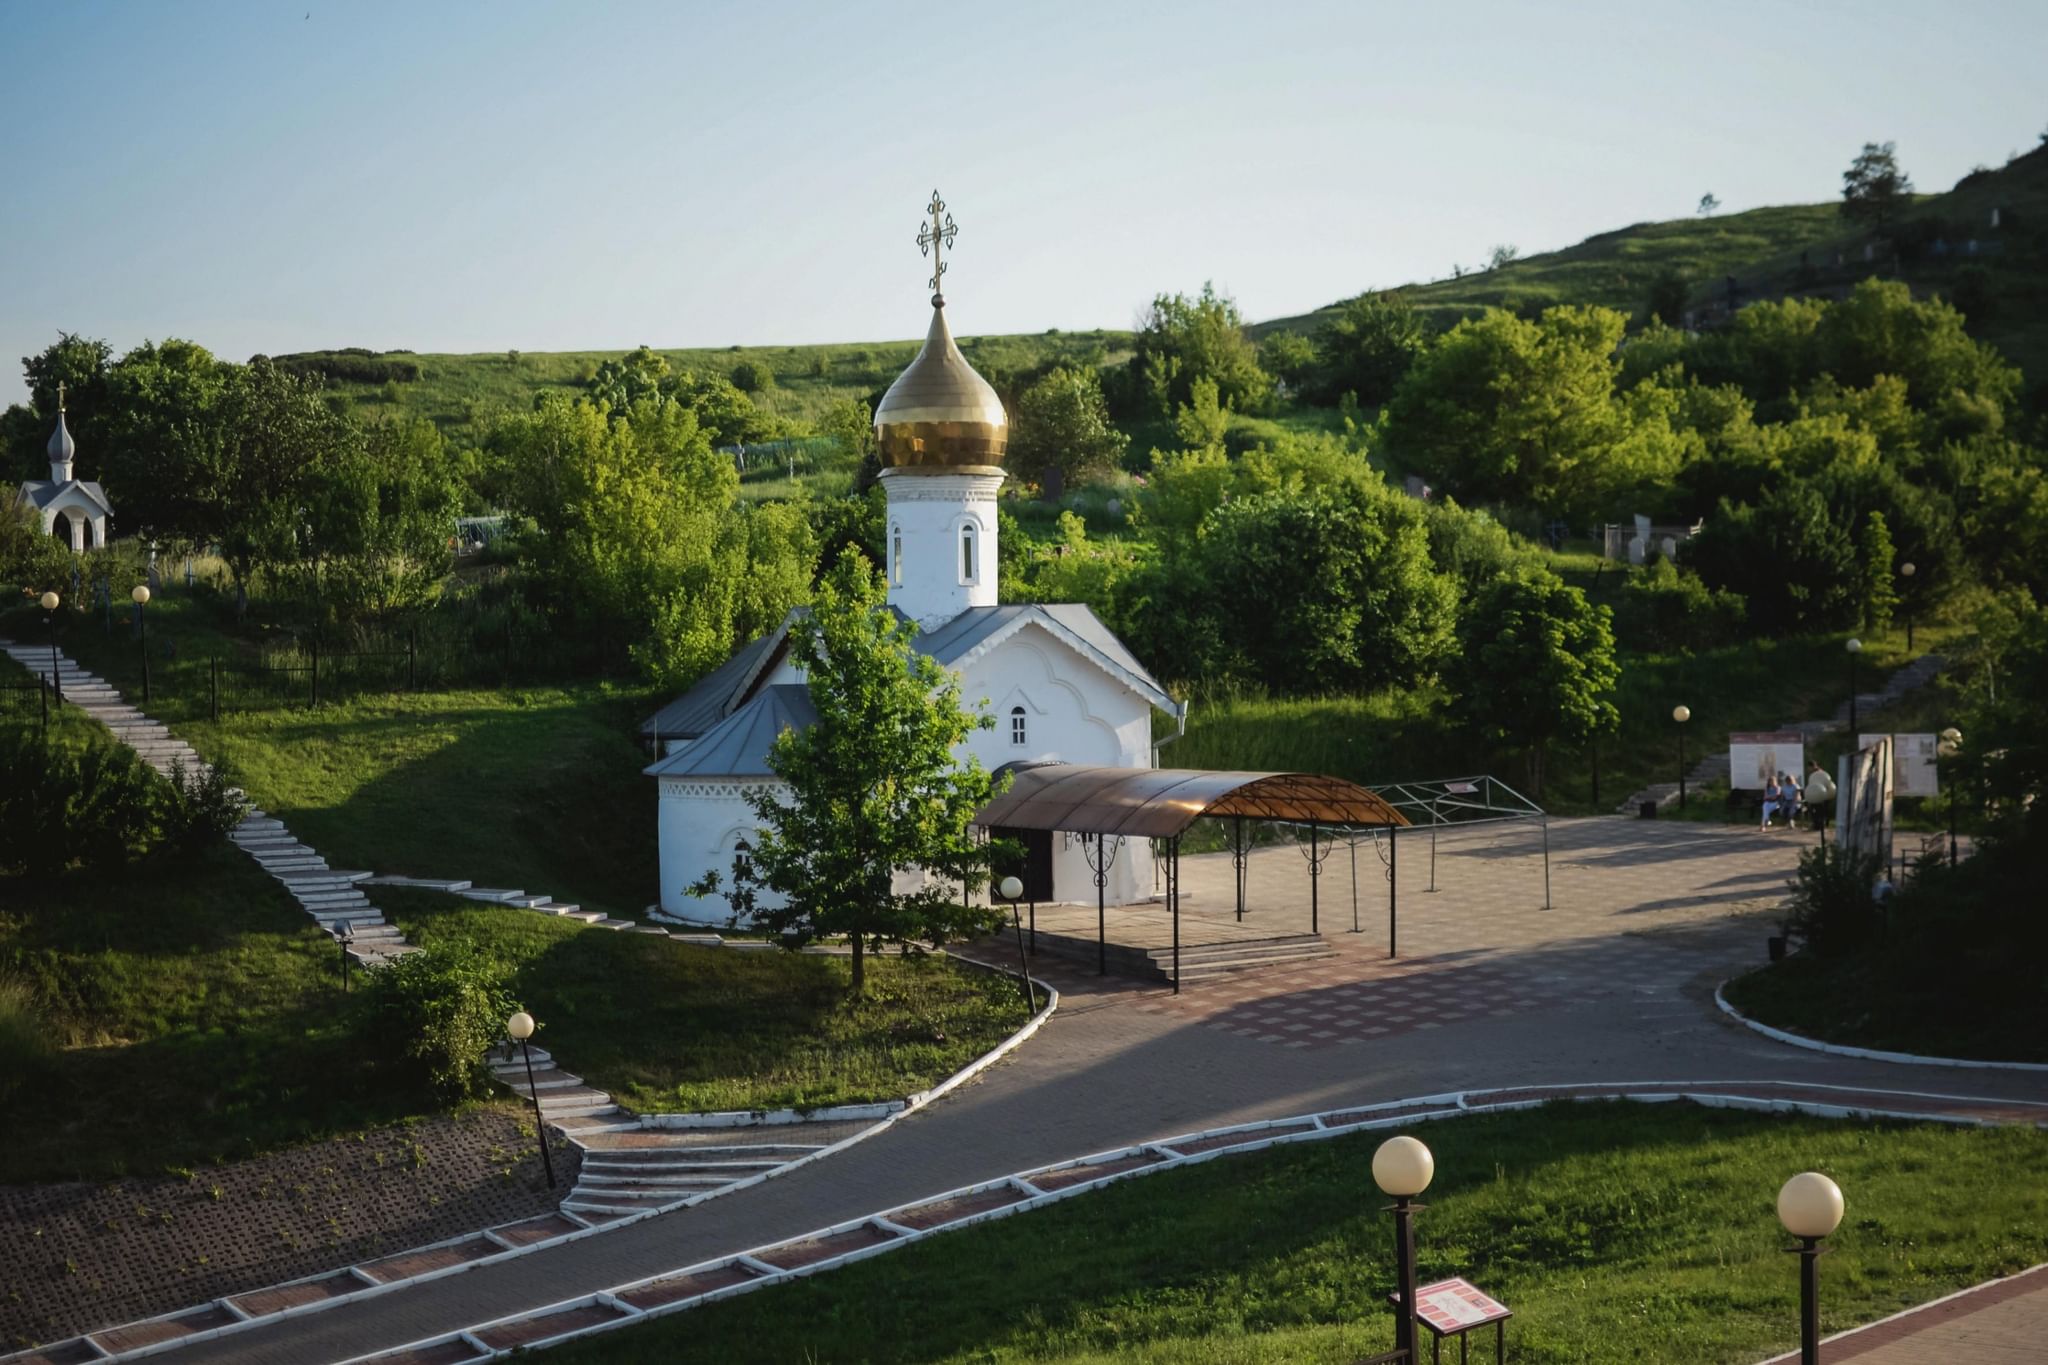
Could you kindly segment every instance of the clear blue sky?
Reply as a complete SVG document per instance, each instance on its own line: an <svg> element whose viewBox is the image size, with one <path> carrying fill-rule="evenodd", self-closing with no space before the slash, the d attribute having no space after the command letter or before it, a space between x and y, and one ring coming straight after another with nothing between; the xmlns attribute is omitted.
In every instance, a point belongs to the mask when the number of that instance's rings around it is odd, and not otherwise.
<svg viewBox="0 0 2048 1365"><path fill-rule="evenodd" d="M1729 209L1830 198L1862 141L1894 140L1919 189L1944 189L1971 167L2032 146L2048 119L2039 59L2048 49L2048 4L1251 4L814 4L252 3L1 3L0 403L22 396L18 358L71 329L127 347L147 337L190 336L227 357L349 344L434 351L544 350L884 339L922 331L925 268L912 241L928 191L940 187L962 227L947 293L963 333L1125 326L1149 296L1216 280L1254 319L1300 311L1357 291L1440 275L1504 242L1532 253L1633 221L1683 215L1709 190Z"/></svg>

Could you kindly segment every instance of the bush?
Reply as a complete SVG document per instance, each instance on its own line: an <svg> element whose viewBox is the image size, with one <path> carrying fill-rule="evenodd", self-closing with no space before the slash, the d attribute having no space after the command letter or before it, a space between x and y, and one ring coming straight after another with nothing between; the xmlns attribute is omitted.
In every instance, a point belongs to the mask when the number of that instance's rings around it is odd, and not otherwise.
<svg viewBox="0 0 2048 1365"><path fill-rule="evenodd" d="M10 776L0 791L0 870L42 875L57 873L73 865L104 865L142 856L157 844L160 835L162 794L158 779L131 750L106 739L83 747L24 729L0 736L0 769Z"/></svg>
<svg viewBox="0 0 2048 1365"><path fill-rule="evenodd" d="M404 956L368 973L368 987L359 997L359 1032L365 1044L388 1059L394 1079L440 1101L455 1101L487 1093L486 1053L503 1035L504 1022L516 1007L507 988L507 970L504 964L465 945L444 942Z"/></svg>
<svg viewBox="0 0 2048 1365"><path fill-rule="evenodd" d="M222 765L215 764L200 772L187 774L181 760L174 760L164 801L161 836L163 845L188 854L225 839L246 815L250 804Z"/></svg>
<svg viewBox="0 0 2048 1365"><path fill-rule="evenodd" d="M1874 854L1849 854L1840 849L1813 848L1802 853L1783 929L1792 946L1812 951L1816 956L1833 957L1849 954L1873 938L1879 924L1879 906L1873 895L1879 864Z"/></svg>
<svg viewBox="0 0 2048 1365"><path fill-rule="evenodd" d="M1627 576L1616 604L1616 636L1634 650L1647 653L1710 649L1742 640L1746 630L1747 603L1740 594L1728 589L1710 589L1697 574L1660 558Z"/></svg>
<svg viewBox="0 0 2048 1365"><path fill-rule="evenodd" d="M55 1054L56 1048L48 1025L37 1006L35 993L28 983L12 977L0 977L0 1103L6 1103L33 1078L47 1067Z"/></svg>

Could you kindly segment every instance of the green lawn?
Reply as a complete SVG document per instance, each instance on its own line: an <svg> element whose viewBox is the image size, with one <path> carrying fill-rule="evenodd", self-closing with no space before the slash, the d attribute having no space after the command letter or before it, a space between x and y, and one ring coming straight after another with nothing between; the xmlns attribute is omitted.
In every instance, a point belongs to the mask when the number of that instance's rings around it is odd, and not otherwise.
<svg viewBox="0 0 2048 1365"><path fill-rule="evenodd" d="M1772 1209L1778 1185L1800 1169L1822 1169L1844 1187L1848 1214L1821 1265L1823 1330L1836 1331L2048 1257L2048 1136L2032 1130L1864 1124L1617 1103L1579 1104L1433 1124L1418 1130L1437 1158L1417 1236L1421 1277L1465 1276L1512 1307L1508 1358L1524 1365L1603 1365L1652 1360L1668 1365L1750 1360L1797 1344L1797 1274ZM1378 1133L1231 1158L1116 1185L1050 1208L946 1235L865 1262L549 1352L559 1362L815 1361L1342 1362L1391 1346L1392 1237L1368 1168Z"/></svg>
<svg viewBox="0 0 2048 1365"><path fill-rule="evenodd" d="M462 940L512 967L515 993L542 1024L537 1037L564 1065L638 1110L681 1111L823 1106L895 1099L928 1087L999 1043L1027 1019L1026 1007L1012 980L941 957L870 959L866 997L847 999L848 965L842 958L768 950L707 949L428 893L379 890L378 899L416 943Z"/></svg>
<svg viewBox="0 0 2048 1365"><path fill-rule="evenodd" d="M1882 951L1830 959L1799 953L1730 981L1724 993L1733 1006L1761 1022L1805 1036L1837 1044L1944 1057L2048 1063L2048 1019L2039 990L2017 998L2003 990L1958 990L1951 972L1938 977L1913 973L1883 959Z"/></svg>
<svg viewBox="0 0 2048 1365"><path fill-rule="evenodd" d="M655 700L641 685L604 680L549 686L354 692L312 708L300 704L208 715L206 657L229 649L234 638L206 599L173 580L150 606L154 694L148 709L212 761L226 760L253 800L339 867L446 877L544 892L619 915L636 914L656 897L655 794L634 731ZM122 627L109 634L88 616L72 616L63 627L62 649L141 703L139 648Z"/></svg>

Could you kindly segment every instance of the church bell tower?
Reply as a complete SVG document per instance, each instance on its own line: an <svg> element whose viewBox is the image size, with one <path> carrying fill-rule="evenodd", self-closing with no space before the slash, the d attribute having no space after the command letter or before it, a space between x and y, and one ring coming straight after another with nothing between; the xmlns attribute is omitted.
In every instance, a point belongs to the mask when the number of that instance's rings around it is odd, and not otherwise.
<svg viewBox="0 0 2048 1365"><path fill-rule="evenodd" d="M1007 416L995 391L970 365L949 333L941 284L947 266L940 254L951 246L958 229L935 190L916 241L933 259L931 324L922 349L886 393L873 417L888 511L885 572L890 603L928 630L969 608L997 604L997 493L1006 475L1000 465L1007 438Z"/></svg>

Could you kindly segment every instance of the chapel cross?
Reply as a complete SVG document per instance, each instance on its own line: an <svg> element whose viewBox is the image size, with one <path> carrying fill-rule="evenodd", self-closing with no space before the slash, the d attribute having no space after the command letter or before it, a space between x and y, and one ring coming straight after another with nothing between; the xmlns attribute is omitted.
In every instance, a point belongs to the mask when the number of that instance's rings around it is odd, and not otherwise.
<svg viewBox="0 0 2048 1365"><path fill-rule="evenodd" d="M957 232L957 228L936 188L927 207L931 222L921 227L917 240L922 255L929 252L933 259L934 271L928 283L934 294L935 303L940 299L942 277L947 268L941 257L941 248L951 248Z"/></svg>
<svg viewBox="0 0 2048 1365"><path fill-rule="evenodd" d="M57 394L59 402L59 409L62 413L65 408L65 382L60 380L57 386Z"/></svg>

